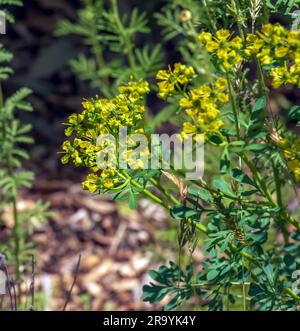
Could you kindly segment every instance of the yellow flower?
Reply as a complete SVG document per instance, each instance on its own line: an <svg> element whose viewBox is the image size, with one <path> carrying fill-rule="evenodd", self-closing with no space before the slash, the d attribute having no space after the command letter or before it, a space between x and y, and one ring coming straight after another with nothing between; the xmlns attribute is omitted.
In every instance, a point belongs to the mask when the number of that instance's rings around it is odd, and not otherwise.
<svg viewBox="0 0 300 331"><path fill-rule="evenodd" d="M223 77L219 77L213 84L209 85L206 84L189 90L186 97L182 98L179 103L180 107L184 108L187 114L190 118L192 122L184 122L182 132L180 135L180 139L184 139L187 134L202 133L206 141L211 135L215 134L222 135L219 131L223 125L223 121L219 119L220 113L219 109L221 106L229 101L229 96L225 92L227 85L227 80Z"/></svg>
<svg viewBox="0 0 300 331"><path fill-rule="evenodd" d="M212 53L216 51L218 49L219 45L218 43L212 40L210 41L208 41L205 46L207 51L210 53Z"/></svg>
<svg viewBox="0 0 300 331"><path fill-rule="evenodd" d="M286 78L287 69L285 66L284 67L280 67L271 69L270 74L270 75L273 79L272 84L274 88L278 88L283 85L286 81L285 76Z"/></svg>
<svg viewBox="0 0 300 331"><path fill-rule="evenodd" d="M213 53L226 70L231 69L235 65L242 61L242 57L238 53L243 47L243 42L241 38L237 36L231 39L231 32L225 29L221 29L216 32L215 36L205 32L201 33L198 38L201 43L203 43L206 49L209 53Z"/></svg>
<svg viewBox="0 0 300 331"><path fill-rule="evenodd" d="M198 40L203 43L207 51L212 54L218 64L227 71L231 69L237 64L241 63L244 59L247 60L253 56L259 60L264 69L268 71L273 79L273 86L277 88L285 84L292 84L300 87L300 31L289 31L278 23L274 24L267 24L263 25L262 29L255 34L251 33L247 34L245 40L245 45L242 39L238 36L232 38L231 33L225 29L218 30L215 35L203 31L199 36ZM271 69L267 68L272 65Z"/></svg>
<svg viewBox="0 0 300 331"><path fill-rule="evenodd" d="M287 47L282 46L275 49L275 55L277 58L281 58L285 57L288 53L289 52L289 48Z"/></svg>
<svg viewBox="0 0 300 331"><path fill-rule="evenodd" d="M283 85L288 84L292 84L298 86L300 85L300 66L296 64L295 64L290 67L289 68L285 62L284 66L276 68L272 68L270 71L270 75L273 79L272 84L274 88L278 88Z"/></svg>
<svg viewBox="0 0 300 331"><path fill-rule="evenodd" d="M149 91L150 91L148 82L144 81L140 81L136 82L132 81L133 82L130 82L126 85L119 87L119 92L122 94L127 94L130 100L133 101L140 99L143 95L149 93Z"/></svg>
<svg viewBox="0 0 300 331"><path fill-rule="evenodd" d="M87 180L82 183L82 188L85 190L87 190L92 193L96 192L99 188L97 184L98 178L99 177L95 174L90 174L87 176Z"/></svg>
<svg viewBox="0 0 300 331"><path fill-rule="evenodd" d="M195 75L195 71L192 67L188 67L180 63L175 63L173 71L169 66L169 70L160 70L157 74L156 78L159 82L158 83L158 97L164 99L177 93L181 87L188 84L192 80Z"/></svg>
<svg viewBox="0 0 300 331"><path fill-rule="evenodd" d="M209 133L214 133L219 131L220 129L224 124L225 123L221 120L218 120L214 121L208 124L205 128L206 134Z"/></svg>
<svg viewBox="0 0 300 331"><path fill-rule="evenodd" d="M190 123L190 122L187 122L183 123L183 131L186 135L187 134L195 133L197 130L196 126Z"/></svg>
<svg viewBox="0 0 300 331"><path fill-rule="evenodd" d="M264 44L263 40L259 39L257 35L253 34L248 34L246 37L246 47L244 51L245 55L248 56L252 56L257 54L263 46Z"/></svg>
<svg viewBox="0 0 300 331"><path fill-rule="evenodd" d="M286 164L288 169L292 175L296 183L300 184L300 139L298 138L291 140L281 138L278 140L273 140L277 146L281 149L284 160L285 158Z"/></svg>
<svg viewBox="0 0 300 331"><path fill-rule="evenodd" d="M118 174L117 170L113 169L104 169L101 174L101 185L106 189L111 189L115 187L119 182Z"/></svg>
<svg viewBox="0 0 300 331"><path fill-rule="evenodd" d="M216 38L219 42L223 42L228 41L231 35L230 31L226 29L221 29L216 32Z"/></svg>
<svg viewBox="0 0 300 331"><path fill-rule="evenodd" d="M82 103L83 109L80 114L73 114L69 117L67 125L69 126L66 130L66 135L69 136L74 132L75 134L73 139L65 141L62 146L64 155L61 160L64 165L71 159L76 166L84 166L94 172L88 176L86 181L82 184L84 188L92 192L102 189L108 190L113 189L121 182L117 171L113 168L117 162L116 161L115 148L111 147L111 153L110 158L106 157L110 147L107 142L99 146L97 142L99 136L110 134L115 137L119 134L118 129L122 126L127 126L128 134L133 133L141 130L140 125L145 109L143 96L149 92L149 83L142 81L130 81L129 83L120 87L118 95L111 99L97 99L86 100ZM106 169L101 172L100 176L97 175L99 168L110 167L112 169ZM104 161L102 165L96 163L101 159Z"/></svg>
<svg viewBox="0 0 300 331"><path fill-rule="evenodd" d="M264 65L268 65L272 63L273 62L273 58L271 54L271 49L269 48L263 48L258 54L258 59L260 59L261 63Z"/></svg>
<svg viewBox="0 0 300 331"><path fill-rule="evenodd" d="M198 40L202 43L205 44L210 41L212 40L212 34L207 32L203 32L198 36Z"/></svg>
<svg viewBox="0 0 300 331"><path fill-rule="evenodd" d="M217 79L214 85L214 89L219 92L225 90L227 86L227 79L226 79L222 77L221 77Z"/></svg>
<svg viewBox="0 0 300 331"><path fill-rule="evenodd" d="M230 47L236 50L238 50L242 49L243 45L243 43L242 39L238 36L234 37L229 43Z"/></svg>
<svg viewBox="0 0 300 331"><path fill-rule="evenodd" d="M222 103L227 103L229 100L229 95L224 93L218 93L217 95L217 99Z"/></svg>

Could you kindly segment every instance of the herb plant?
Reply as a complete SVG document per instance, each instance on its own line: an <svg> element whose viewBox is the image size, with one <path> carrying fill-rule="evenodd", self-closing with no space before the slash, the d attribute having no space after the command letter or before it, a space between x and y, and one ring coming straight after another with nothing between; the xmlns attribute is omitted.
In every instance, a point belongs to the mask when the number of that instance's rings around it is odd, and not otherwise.
<svg viewBox="0 0 300 331"><path fill-rule="evenodd" d="M300 140L274 110L271 94L279 88L300 88L300 31L287 28L277 22L270 23L273 11L283 10L289 20L297 3L293 1L222 1L186 1L186 3L168 0L162 11L156 15L165 43L179 37L178 50L184 64L177 62L159 70L156 75L157 87L146 82L151 72L138 72L139 66L131 58L139 52L128 40L132 42L133 34L112 30L111 22L116 22L116 2L111 0L111 6L98 20L97 39L108 43L111 51L125 49L130 67L127 77L123 76L118 80L112 80L113 76L102 75L104 68L101 64L92 81L105 77L109 79L102 97L83 101L83 112L69 116L66 132L68 139L64 141L62 163L72 162L91 170L82 185L84 189L101 194L110 193L116 200L127 198L131 207L137 208L139 196L146 196L166 209L181 231L178 237L180 256L186 251L190 256L189 261L178 260L149 273L154 281L144 287L144 300L156 305L168 296L167 310L179 309L184 304L202 306L210 310L230 310L239 300L244 310L297 310L300 298L294 285L293 273L300 268L300 232L299 213L289 211L289 199L297 198L297 187L300 182ZM151 109L152 98L144 98L151 91L157 91L157 97L166 103L161 112L165 114L159 125L169 118L180 127L178 136L183 142L187 135L202 134L207 152L218 158L218 168L210 166L202 179L185 180L185 169L149 169L142 154L150 158L147 149L140 151L139 158L134 157L134 146L125 156L127 169L107 163L107 169L102 169L97 159L107 160L107 144L98 142L99 134L109 134L118 140L119 129L125 125L130 133L142 133L148 136L157 126L144 121L147 103ZM293 105L286 116L296 124L300 117L300 106ZM206 254L201 266L195 265L192 256L197 246ZM138 23L131 31L145 32ZM76 31L64 23L64 30ZM136 15L133 11L134 22L140 22ZM111 31L110 39L104 31ZM113 148L109 154L116 155Z"/></svg>
<svg viewBox="0 0 300 331"><path fill-rule="evenodd" d="M7 50L0 43L0 142L1 146L0 153L0 217L5 208L11 210L14 222L12 232L9 238L9 244L0 244L1 251L5 254L8 259L8 264L15 267L14 279L12 281L16 286L16 291L15 295L17 299L16 306L21 307L22 299L22 293L21 286L23 279L24 266L26 261L31 261L31 255L35 253L34 244L28 240L31 230L30 220L34 217L37 221L44 222L50 214L48 210L49 204L45 204L38 200L32 208L21 211L18 205L21 190L31 188L34 177L34 173L30 171L24 170L25 161L29 159L29 155L25 147L27 144L31 144L33 141L29 134L31 130L31 125L22 123L18 114L19 111L32 111L32 107L26 98L33 92L28 88L22 88L18 90L10 96L5 96L3 92L3 86L6 80L13 74L13 70L9 65L13 58L13 54ZM5 14L6 19L13 24L15 18L10 11L11 6L22 6L22 1L14 0L0 0L0 8Z"/></svg>

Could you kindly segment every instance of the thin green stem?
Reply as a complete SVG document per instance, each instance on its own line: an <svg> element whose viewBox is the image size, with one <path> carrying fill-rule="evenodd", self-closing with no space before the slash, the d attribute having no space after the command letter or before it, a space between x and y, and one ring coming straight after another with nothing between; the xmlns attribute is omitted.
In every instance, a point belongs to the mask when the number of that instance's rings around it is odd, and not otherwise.
<svg viewBox="0 0 300 331"><path fill-rule="evenodd" d="M240 9L239 2L236 0L235 0L231 2L233 3L232 4L235 8L235 10L237 25L239 33L239 34L244 41L245 37L245 36L242 25L242 19L240 13Z"/></svg>
<svg viewBox="0 0 300 331"><path fill-rule="evenodd" d="M216 32L217 30L217 28L215 22L215 18L214 20L211 16L209 5L208 7L206 0L203 0L203 3L204 7L207 17L208 20L211 25L213 31Z"/></svg>
<svg viewBox="0 0 300 331"><path fill-rule="evenodd" d="M131 69L134 70L136 66L134 57L132 49L133 49L133 46L127 32L126 32L120 17L119 13L117 0L111 0L112 11L115 17L115 21L121 37L122 36L128 61L129 64Z"/></svg>
<svg viewBox="0 0 300 331"><path fill-rule="evenodd" d="M161 184L156 180L153 178L151 178L150 181L155 187L159 189L162 194L169 199L174 203L177 205L181 204L180 203L180 201L174 196L163 188Z"/></svg>
<svg viewBox="0 0 300 331"><path fill-rule="evenodd" d="M280 208L279 214L285 221L291 224L298 230L300 230L300 223L291 216L283 209L281 209L279 205L277 203L273 198L272 195L268 189L267 185L259 172L256 168L254 164L248 159L246 155L242 155L242 157L244 161L250 169L260 186L263 192L268 200L272 206Z"/></svg>
<svg viewBox="0 0 300 331"><path fill-rule="evenodd" d="M226 70L226 75L228 86L231 103L233 112L235 125L237 137L239 141L240 139L240 133L238 117L238 112L235 98L234 94L233 89L229 75L229 74Z"/></svg>
<svg viewBox="0 0 300 331"><path fill-rule="evenodd" d="M119 173L124 179L129 179L129 180L132 185L140 190L151 199L155 202L159 204L165 208L169 210L171 209L171 205L170 207L166 202L162 200L145 188L139 183L130 177L124 170L120 170Z"/></svg>
<svg viewBox="0 0 300 331"><path fill-rule="evenodd" d="M133 179L123 170L122 169L119 173L121 177L125 178L123 179L128 179L132 185L141 190L141 191L155 202L159 204L169 211L172 207L146 189L140 184ZM245 258L250 262L257 266L258 267L265 273L265 271L261 265L261 263L252 255L243 250L240 250L234 243L230 242L229 243L229 249L234 252ZM202 233L207 235L209 232L206 226L200 223L196 223L196 229ZM284 288L284 291L291 297L296 300L300 302L300 297L295 294L292 290L288 288ZM189 222L192 222L192 219L188 219ZM269 280L266 274L267 280L268 282ZM270 284L270 285L272 289L272 284Z"/></svg>
<svg viewBox="0 0 300 331"><path fill-rule="evenodd" d="M91 24L92 28L91 34L92 38L91 39L93 52L95 56L95 59L98 70L105 68L106 64L104 58L102 48L99 43L97 36L98 33L97 28L97 24L96 19L95 19L92 25ZM106 92L107 94L106 89L109 89L109 80L107 76L104 76L102 79L105 89L105 94Z"/></svg>
<svg viewBox="0 0 300 331"><path fill-rule="evenodd" d="M260 89L260 94L265 96L267 99L268 93L268 89L265 82L263 71L260 61L256 57L256 61L258 69Z"/></svg>
<svg viewBox="0 0 300 331"><path fill-rule="evenodd" d="M277 202L278 206L283 210L285 209L283 202L282 195L281 187L281 183L278 169L274 163L275 162L272 162L272 166L274 175L275 185L276 190ZM284 239L285 244L287 244L289 239L289 233L286 228L285 224L280 224L280 228L282 232Z"/></svg>
<svg viewBox="0 0 300 331"><path fill-rule="evenodd" d="M14 256L16 271L16 279L18 282L17 286L18 290L17 298L20 305L21 297L21 286L20 282L21 278L21 271L20 246L21 233L18 210L17 209L17 194L11 196L11 204L12 206L14 223L13 228L14 251ZM12 158L11 154L9 153L6 158L5 164L8 175L12 178L14 178L14 174L12 164L11 158ZM3 109L4 103L3 92L1 82L0 84L0 109ZM3 137L5 140L6 132L5 125L3 125Z"/></svg>
<svg viewBox="0 0 300 331"><path fill-rule="evenodd" d="M277 202L280 207L283 208L283 203L281 187L281 183L278 170L274 163L272 165L274 175L276 191L277 198Z"/></svg>
<svg viewBox="0 0 300 331"><path fill-rule="evenodd" d="M270 205L276 205L272 197L272 195L268 189L268 188L263 178L255 166L248 158L244 153L242 156L242 158L245 163L249 168L259 184L268 201L272 204Z"/></svg>

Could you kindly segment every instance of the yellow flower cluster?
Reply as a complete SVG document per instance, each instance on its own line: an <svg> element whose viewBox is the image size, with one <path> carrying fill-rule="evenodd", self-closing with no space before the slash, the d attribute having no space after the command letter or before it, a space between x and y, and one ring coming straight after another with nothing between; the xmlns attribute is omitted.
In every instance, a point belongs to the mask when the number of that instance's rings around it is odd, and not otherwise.
<svg viewBox="0 0 300 331"><path fill-rule="evenodd" d="M286 139L280 139L277 143L277 145L282 151L283 156L287 163L287 166L289 170L292 174L295 180L299 185L300 183L300 138L297 139L293 141L290 141Z"/></svg>
<svg viewBox="0 0 300 331"><path fill-rule="evenodd" d="M111 99L97 99L83 101L83 111L79 114L72 114L68 119L68 127L65 131L66 136L76 135L72 141L68 140L64 142L62 147L63 151L62 163L65 164L71 159L76 166L85 166L93 171L83 184L83 188L95 192L96 190L103 189L109 190L119 184L122 180L115 169L105 169L98 175L99 169L97 165L97 158L103 149L108 147L106 144L98 146L97 139L100 135L110 134L114 136L118 135L118 129L122 126L126 126L129 133L140 132L142 128L139 128L145 109L143 96L149 92L149 87L147 82L142 81L134 82L133 81L119 88L119 94L115 97Z"/></svg>
<svg viewBox="0 0 300 331"><path fill-rule="evenodd" d="M195 75L195 71L192 67L188 67L180 63L175 63L173 71L170 67L166 70L159 70L156 77L158 81L158 97L164 99L177 93L182 87L186 85L192 80Z"/></svg>
<svg viewBox="0 0 300 331"><path fill-rule="evenodd" d="M242 58L238 52L243 48L243 43L241 38L237 36L232 38L231 34L227 29L222 29L217 31L215 36L209 33L205 32L201 33L198 38L200 42L204 44L206 49L210 53L214 53L219 63L227 70L231 69L235 65L242 62Z"/></svg>
<svg viewBox="0 0 300 331"><path fill-rule="evenodd" d="M116 186L121 184L121 179L118 174L118 171L115 169L108 169L108 168L103 170L99 177L96 173L91 173L87 176L87 180L82 183L83 190L87 190L93 193L100 189L109 190L115 188Z"/></svg>
<svg viewBox="0 0 300 331"><path fill-rule="evenodd" d="M186 134L192 134L196 133L203 134L206 141L211 135L215 134L219 135L219 130L224 124L220 118L220 107L229 101L229 96L225 91L227 87L227 79L220 77L222 78L217 79L215 83L210 85L204 85L191 89L187 92L185 97L180 100L180 106L185 109L186 112L192 122L185 122L183 125L183 132L181 135L183 139Z"/></svg>
<svg viewBox="0 0 300 331"><path fill-rule="evenodd" d="M248 60L251 57L256 57L265 69L269 71L270 75L273 79L273 87L277 88L285 84L293 84L300 87L300 31L290 31L286 29L278 23L274 24L267 24L263 26L261 30L254 34L247 34L244 43L240 37L232 37L231 33L227 30L223 29L216 32L215 36L206 32L201 33L198 40L205 45L207 51L213 54L225 70L229 70L236 64L240 63L244 60Z"/></svg>
<svg viewBox="0 0 300 331"><path fill-rule="evenodd" d="M271 66L270 75L273 79L273 87L277 88L286 84L292 84L300 87L300 31L289 31L279 24L267 24L263 26L261 31L257 32L257 35L249 34L246 39L246 44L245 55L256 55L263 66Z"/></svg>

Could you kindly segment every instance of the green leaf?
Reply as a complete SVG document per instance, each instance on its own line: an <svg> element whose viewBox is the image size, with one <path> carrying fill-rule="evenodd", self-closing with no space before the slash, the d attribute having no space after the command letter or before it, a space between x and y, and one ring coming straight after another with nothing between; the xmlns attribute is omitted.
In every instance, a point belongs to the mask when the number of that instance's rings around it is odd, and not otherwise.
<svg viewBox="0 0 300 331"><path fill-rule="evenodd" d="M228 147L230 152L239 153L243 152L245 144L245 142L243 141L234 141L230 143Z"/></svg>
<svg viewBox="0 0 300 331"><path fill-rule="evenodd" d="M225 174L229 171L230 165L230 159L229 152L227 147L225 147L222 153L220 163L220 172L221 174Z"/></svg>
<svg viewBox="0 0 300 331"><path fill-rule="evenodd" d="M151 284L152 285L147 285L143 286L143 300L152 304L156 304L158 303L168 294L169 290L168 288Z"/></svg>
<svg viewBox="0 0 300 331"><path fill-rule="evenodd" d="M296 264L295 258L291 255L287 254L289 255L284 256L284 260L283 258L285 264L287 268L291 270L295 270L297 265Z"/></svg>
<svg viewBox="0 0 300 331"><path fill-rule="evenodd" d="M288 118L293 119L300 119L300 106L295 105L295 106L292 107L288 113Z"/></svg>
<svg viewBox="0 0 300 331"><path fill-rule="evenodd" d="M252 110L247 134L248 138L257 138L258 135L261 135L265 121L265 110L267 102L265 97L260 97L256 102Z"/></svg>
<svg viewBox="0 0 300 331"><path fill-rule="evenodd" d="M267 101L266 103L266 98L264 97L260 97L256 102L252 110L252 114L257 115L257 112L265 109L266 107Z"/></svg>
<svg viewBox="0 0 300 331"><path fill-rule="evenodd" d="M199 219L201 215L201 212L195 210L187 207L185 206L174 206L170 211L171 216L176 220L180 220L190 218Z"/></svg>
<svg viewBox="0 0 300 331"><path fill-rule="evenodd" d="M189 187L188 189L188 193L208 203L214 202L213 201L213 199L210 193L210 192L207 191L203 189L202 190L194 187Z"/></svg>
<svg viewBox="0 0 300 331"><path fill-rule="evenodd" d="M251 185L255 187L257 186L254 183L246 173L240 169L236 168L234 169L232 169L232 175L234 179L242 183Z"/></svg>
<svg viewBox="0 0 300 331"><path fill-rule="evenodd" d="M218 270L214 269L212 270L210 270L207 274L206 276L208 281L211 281L218 277L218 276L220 272Z"/></svg>
<svg viewBox="0 0 300 331"><path fill-rule="evenodd" d="M234 192L232 190L230 185L225 181L221 178L217 178L212 181L214 182L212 182L215 187L223 193L228 194L226 195L234 196Z"/></svg>
<svg viewBox="0 0 300 331"><path fill-rule="evenodd" d="M213 145L217 145L217 146L222 144L223 142L224 144L224 140L222 140L222 138L218 135L212 135L209 139L211 143L215 144Z"/></svg>
<svg viewBox="0 0 300 331"><path fill-rule="evenodd" d="M137 209L138 205L136 194L132 191L134 190L130 190L129 208L130 207L132 209Z"/></svg>
<svg viewBox="0 0 300 331"><path fill-rule="evenodd" d="M244 151L258 152L262 152L267 146L266 144L249 144L244 147Z"/></svg>

